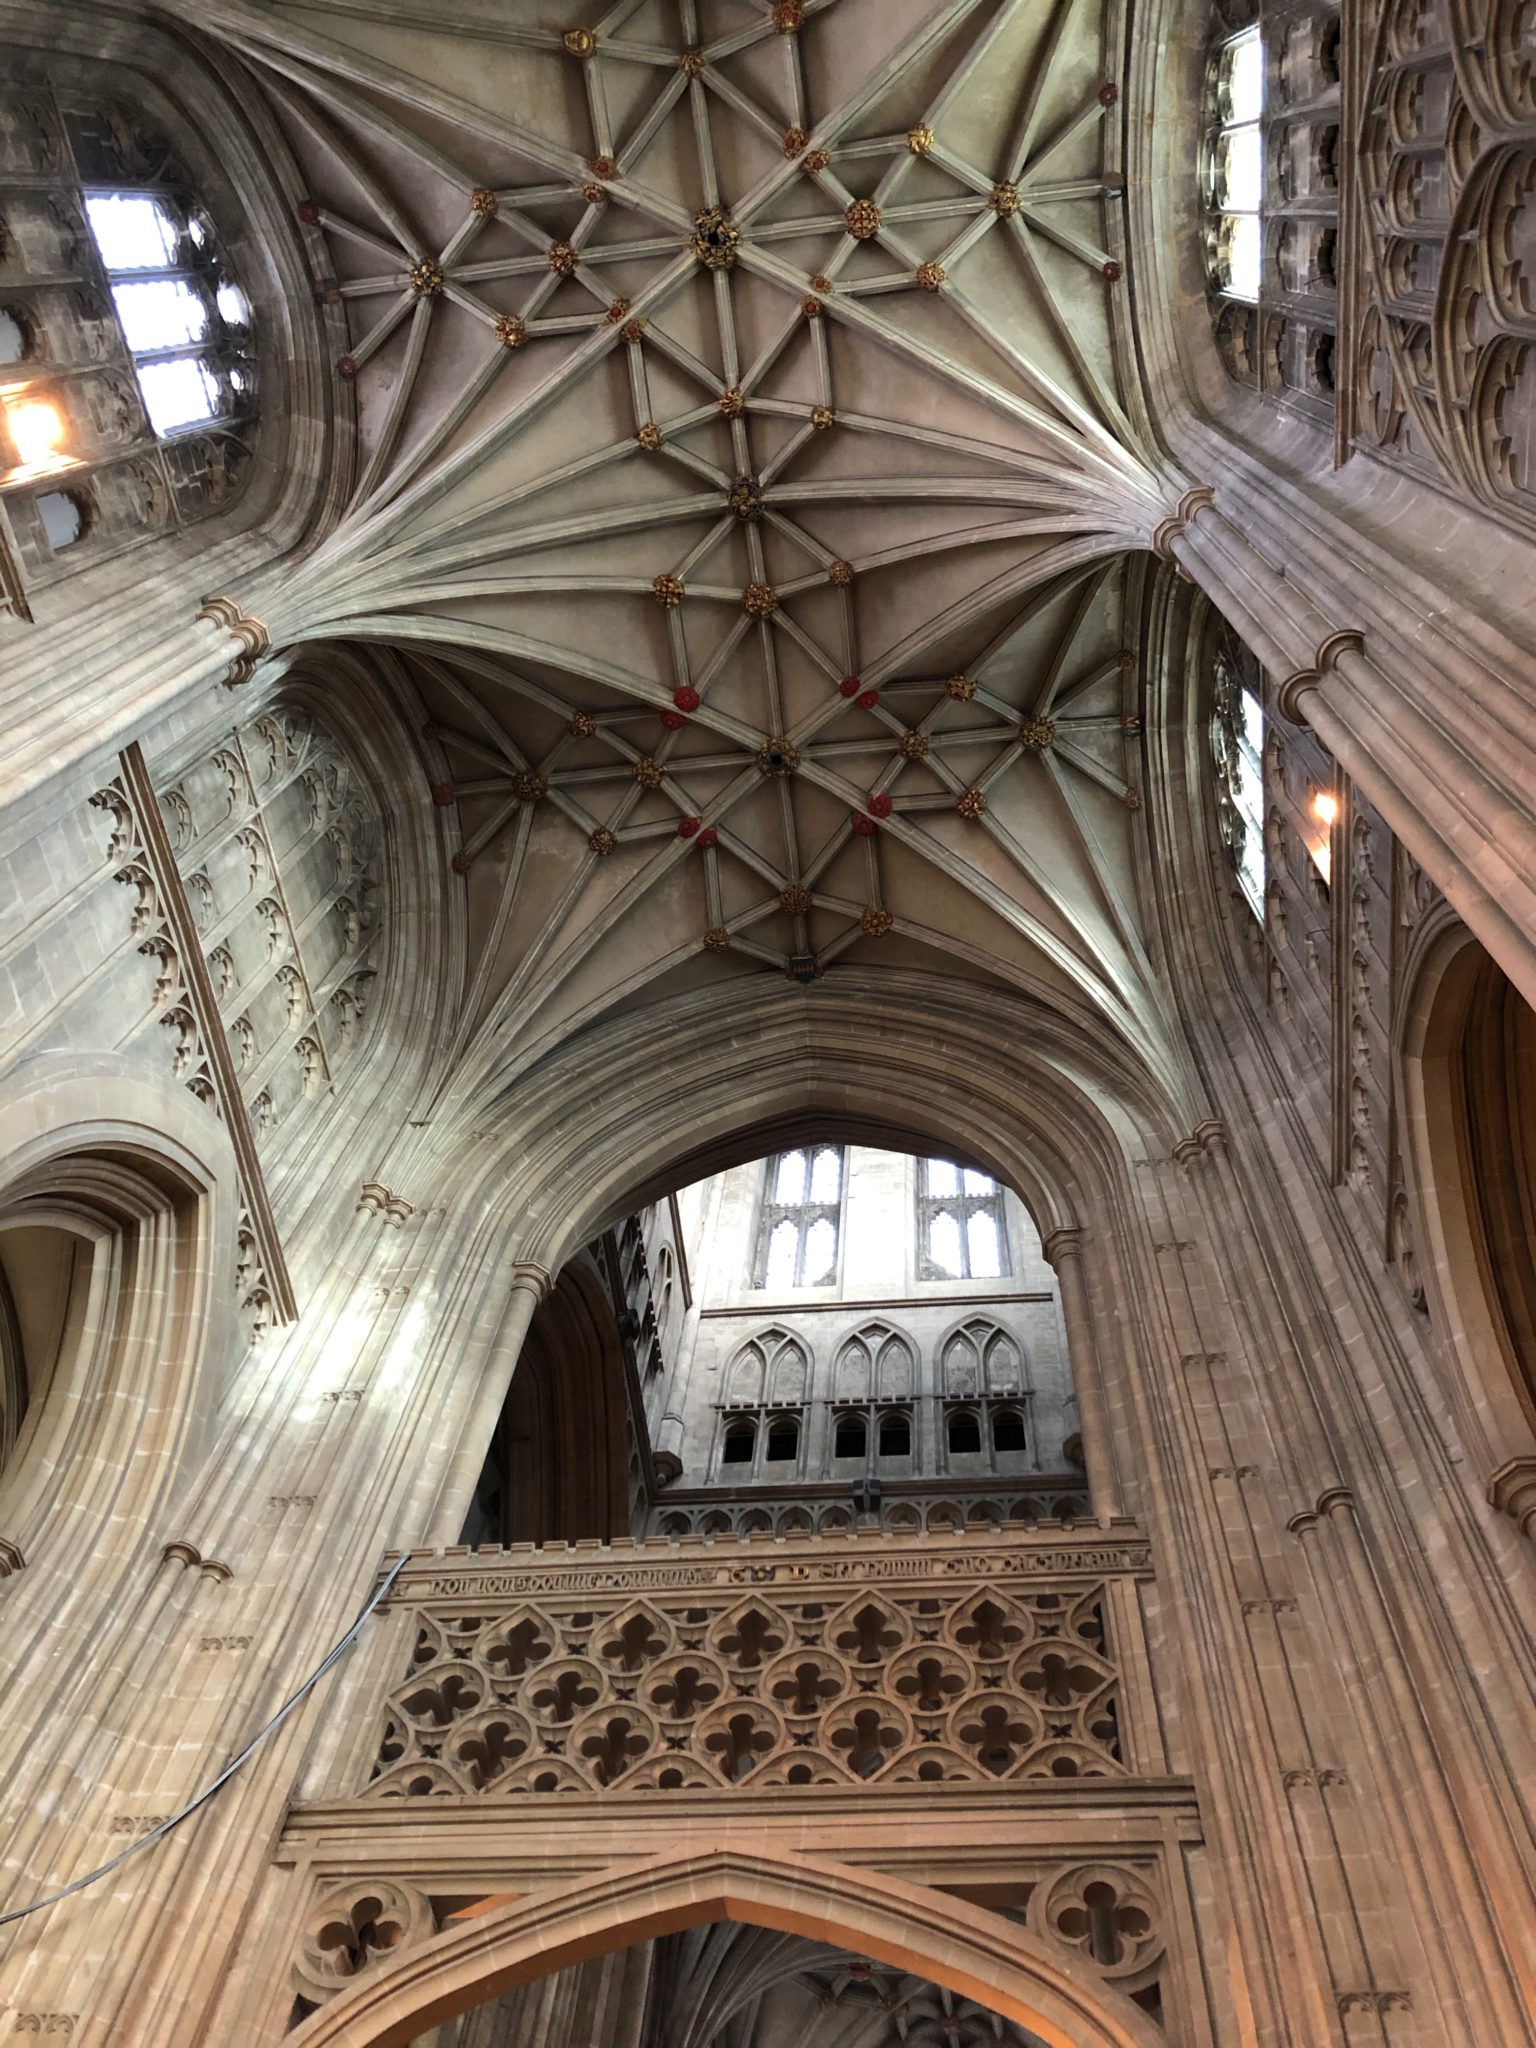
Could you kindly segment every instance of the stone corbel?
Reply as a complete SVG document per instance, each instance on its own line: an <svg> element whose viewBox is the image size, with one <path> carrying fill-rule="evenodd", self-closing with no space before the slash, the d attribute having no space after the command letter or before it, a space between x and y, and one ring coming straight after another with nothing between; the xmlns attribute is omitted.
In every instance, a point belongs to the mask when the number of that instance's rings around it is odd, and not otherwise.
<svg viewBox="0 0 1536 2048"><path fill-rule="evenodd" d="M414 1205L379 1181L366 1181L362 1185L356 1207L358 1212L375 1215L390 1227L401 1228L416 1209Z"/></svg>
<svg viewBox="0 0 1536 2048"><path fill-rule="evenodd" d="M1214 506L1214 492L1209 486L1194 486L1182 494L1173 513L1158 523L1148 543L1151 549L1163 562L1182 569L1172 552L1173 544L1202 509Z"/></svg>
<svg viewBox="0 0 1536 2048"><path fill-rule="evenodd" d="M234 1578L232 1568L222 1561L212 1558L205 1558L195 1544L185 1539L177 1539L163 1547L162 1561L179 1563L203 1576L225 1581Z"/></svg>
<svg viewBox="0 0 1536 2048"><path fill-rule="evenodd" d="M9 1539L0 1538L0 1579L14 1574L25 1568L26 1561L19 1547Z"/></svg>
<svg viewBox="0 0 1536 2048"><path fill-rule="evenodd" d="M204 599L197 616L211 621L240 640L242 652L234 658L224 680L227 687L236 687L249 682L259 661L271 650L271 637L267 626L258 618L248 613L233 599L222 595Z"/></svg>
<svg viewBox="0 0 1536 2048"><path fill-rule="evenodd" d="M1486 1497L1490 1505L1509 1516L1526 1537L1536 1540L1536 1456L1526 1455L1507 1460L1491 1474L1487 1484Z"/></svg>
<svg viewBox="0 0 1536 2048"><path fill-rule="evenodd" d="M1182 1166L1190 1167L1201 1158L1215 1154L1225 1146L1227 1133L1224 1121L1208 1117L1197 1124L1189 1137L1178 1142L1172 1149L1172 1158Z"/></svg>
<svg viewBox="0 0 1536 2048"><path fill-rule="evenodd" d="M1303 699L1319 687L1345 652L1364 653L1365 635L1358 629L1344 628L1330 633L1319 644L1311 667L1296 670L1277 686L1276 703L1282 717L1293 726L1305 728L1308 722L1303 707Z"/></svg>

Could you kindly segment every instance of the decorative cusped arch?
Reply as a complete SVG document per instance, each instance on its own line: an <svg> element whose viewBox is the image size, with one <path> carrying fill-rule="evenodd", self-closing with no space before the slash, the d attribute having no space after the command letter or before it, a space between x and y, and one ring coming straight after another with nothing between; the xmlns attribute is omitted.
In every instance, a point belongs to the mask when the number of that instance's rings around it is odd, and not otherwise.
<svg viewBox="0 0 1536 2048"><path fill-rule="evenodd" d="M496 1996L596 1955L721 1919L807 1937L921 1975L1030 2028L1051 2048L1167 2048L1164 2033L1133 2002L1093 1978L1089 1967L1014 1923L960 1899L891 1876L798 1857L792 1860L727 1842L714 1851L665 1857L589 1878L475 1916L371 1969L287 2037L292 2048L409 2048L424 2032Z"/></svg>

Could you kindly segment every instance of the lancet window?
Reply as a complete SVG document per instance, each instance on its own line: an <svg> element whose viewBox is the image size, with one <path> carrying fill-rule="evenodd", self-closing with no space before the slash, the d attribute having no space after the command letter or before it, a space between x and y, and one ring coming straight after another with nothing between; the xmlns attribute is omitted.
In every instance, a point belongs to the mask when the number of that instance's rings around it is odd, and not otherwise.
<svg viewBox="0 0 1536 2048"><path fill-rule="evenodd" d="M838 1265L845 1166L844 1148L823 1144L782 1153L768 1161L754 1283L774 1291L829 1285L835 1281Z"/></svg>
<svg viewBox="0 0 1536 2048"><path fill-rule="evenodd" d="M81 563L229 505L249 464L256 397L253 317L248 299L234 278L211 215L173 142L142 109L80 88L37 86L0 96L0 585L0 602L27 616L26 591Z"/></svg>
<svg viewBox="0 0 1536 2048"><path fill-rule="evenodd" d="M1323 419L1331 419L1336 369L1339 190L1339 16L1331 0L1271 0L1254 20L1223 34L1211 50L1202 172L1207 268L1216 338L1229 374L1242 383L1286 399Z"/></svg>
<svg viewBox="0 0 1536 2048"><path fill-rule="evenodd" d="M926 1159L920 1163L918 1209L921 1278L929 1280L999 1277L1008 1270L1007 1241L1003 1204L1004 1192L999 1183L978 1170L946 1160Z"/></svg>
<svg viewBox="0 0 1536 2048"><path fill-rule="evenodd" d="M1210 739L1216 766L1218 819L1220 832L1232 860L1243 895L1262 922L1265 914L1265 810L1263 764L1265 726L1256 664L1231 647L1222 646L1215 656L1215 700Z"/></svg>

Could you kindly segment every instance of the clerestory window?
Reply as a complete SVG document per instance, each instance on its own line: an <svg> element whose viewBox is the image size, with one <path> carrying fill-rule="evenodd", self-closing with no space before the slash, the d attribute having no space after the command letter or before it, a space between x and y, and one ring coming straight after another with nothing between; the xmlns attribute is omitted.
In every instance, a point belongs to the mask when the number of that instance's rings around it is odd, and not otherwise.
<svg viewBox="0 0 1536 2048"><path fill-rule="evenodd" d="M244 295L228 276L207 219L188 195L169 186L156 189L86 191L84 206L151 427L163 439L240 410L251 393L250 310Z"/></svg>
<svg viewBox="0 0 1536 2048"><path fill-rule="evenodd" d="M1218 822L1243 894L1257 916L1263 921L1265 881L1263 753L1264 743L1264 714L1255 679L1245 676L1228 649L1217 652L1215 667L1216 690L1211 739L1217 774Z"/></svg>
<svg viewBox="0 0 1536 2048"><path fill-rule="evenodd" d="M945 1160L927 1159L921 1162L919 1176L919 1238L923 1279L999 1278L1007 1269L1002 1186L983 1172Z"/></svg>
<svg viewBox="0 0 1536 2048"><path fill-rule="evenodd" d="M1257 24L1228 39L1216 52L1214 122L1207 138L1206 194L1210 225L1209 260L1213 283L1220 293L1249 302L1258 302L1262 272L1261 204L1264 184L1264 146L1261 119L1264 108L1265 53Z"/></svg>
<svg viewBox="0 0 1536 2048"><path fill-rule="evenodd" d="M845 1166L843 1147L824 1145L802 1148L775 1156L768 1163L754 1285L777 1291L829 1285L836 1279Z"/></svg>

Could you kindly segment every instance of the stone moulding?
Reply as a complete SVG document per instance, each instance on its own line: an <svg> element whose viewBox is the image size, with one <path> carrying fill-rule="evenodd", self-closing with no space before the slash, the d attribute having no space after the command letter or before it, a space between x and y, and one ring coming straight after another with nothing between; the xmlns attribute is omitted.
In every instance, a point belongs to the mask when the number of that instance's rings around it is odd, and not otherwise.
<svg viewBox="0 0 1536 2048"><path fill-rule="evenodd" d="M1283 718L1293 726L1304 727L1308 724L1302 699L1319 687L1345 652L1364 653L1366 636L1359 629L1343 628L1331 632L1320 641L1311 666L1296 670L1279 683L1276 690L1276 705Z"/></svg>
<svg viewBox="0 0 1536 2048"><path fill-rule="evenodd" d="M224 680L227 687L236 687L249 682L259 661L271 650L271 634L262 620L244 611L238 602L226 596L213 596L204 600L197 616L211 621L236 637L241 643L243 652L233 660Z"/></svg>
<svg viewBox="0 0 1536 2048"><path fill-rule="evenodd" d="M1525 1537L1536 1539L1536 1455L1511 1458L1495 1469L1487 1483L1486 1497L1490 1505L1511 1518Z"/></svg>

